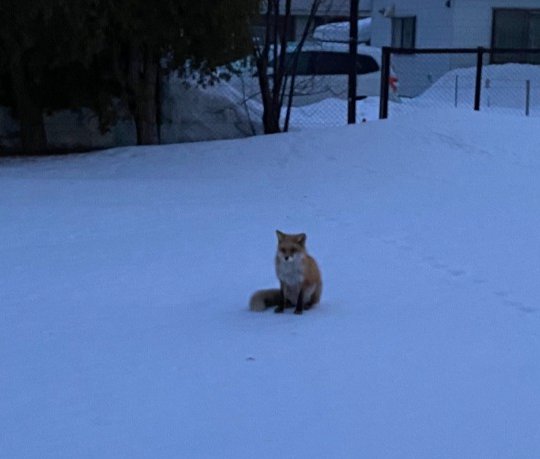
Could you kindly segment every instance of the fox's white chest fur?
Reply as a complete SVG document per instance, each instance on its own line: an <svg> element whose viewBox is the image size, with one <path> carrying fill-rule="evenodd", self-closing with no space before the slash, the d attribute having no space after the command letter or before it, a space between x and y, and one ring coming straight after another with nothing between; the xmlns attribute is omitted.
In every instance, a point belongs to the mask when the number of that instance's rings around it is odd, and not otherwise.
<svg viewBox="0 0 540 459"><path fill-rule="evenodd" d="M300 286L304 280L304 257L302 253L298 253L286 260L278 254L276 258L276 273L279 280L289 286Z"/></svg>
<svg viewBox="0 0 540 459"><path fill-rule="evenodd" d="M296 305L304 280L304 256L302 253L298 253L293 256L286 259L279 254L277 255L276 268L276 274L282 285L282 291L286 299L290 301L291 304Z"/></svg>

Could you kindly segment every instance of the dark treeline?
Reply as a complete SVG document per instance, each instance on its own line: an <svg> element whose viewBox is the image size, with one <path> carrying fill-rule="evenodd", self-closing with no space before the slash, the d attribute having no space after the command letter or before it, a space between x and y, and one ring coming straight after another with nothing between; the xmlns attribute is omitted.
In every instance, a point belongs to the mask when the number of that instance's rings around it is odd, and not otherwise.
<svg viewBox="0 0 540 459"><path fill-rule="evenodd" d="M104 131L116 121L118 102L128 109L135 122L138 144L159 144L159 84L163 75L174 70L185 71L187 63L203 77L212 78L216 67L245 55L251 51L250 18L258 12L259 0L1 0L0 5L0 105L9 106L20 125L21 151L33 154L47 152L47 138L44 126L44 114L57 110L87 107L96 112Z"/></svg>

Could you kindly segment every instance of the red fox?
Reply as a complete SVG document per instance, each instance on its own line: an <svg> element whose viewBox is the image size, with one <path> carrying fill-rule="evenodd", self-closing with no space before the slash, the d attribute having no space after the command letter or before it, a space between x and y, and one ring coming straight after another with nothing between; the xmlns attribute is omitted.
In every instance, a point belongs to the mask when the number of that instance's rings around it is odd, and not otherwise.
<svg viewBox="0 0 540 459"><path fill-rule="evenodd" d="M280 289L259 290L253 294L250 300L250 309L254 311L261 311L271 306L276 306L275 313L282 313L286 307L295 307L294 314L301 314L315 304L319 302L322 290L322 281L320 271L316 262L306 251L306 234L286 234L276 230L278 241L277 251L275 259L276 272L280 285Z"/></svg>

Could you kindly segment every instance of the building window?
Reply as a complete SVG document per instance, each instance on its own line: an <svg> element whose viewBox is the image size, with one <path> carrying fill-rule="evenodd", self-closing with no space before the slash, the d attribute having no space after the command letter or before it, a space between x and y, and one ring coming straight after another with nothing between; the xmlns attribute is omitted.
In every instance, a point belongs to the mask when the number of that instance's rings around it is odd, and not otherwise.
<svg viewBox="0 0 540 459"><path fill-rule="evenodd" d="M500 49L523 49L540 48L540 10L514 9L494 9L493 20L492 47ZM540 64L540 54L526 53L493 53L491 62L498 63L512 62Z"/></svg>
<svg viewBox="0 0 540 459"><path fill-rule="evenodd" d="M416 17L392 17L392 47L401 48L415 48L416 32Z"/></svg>

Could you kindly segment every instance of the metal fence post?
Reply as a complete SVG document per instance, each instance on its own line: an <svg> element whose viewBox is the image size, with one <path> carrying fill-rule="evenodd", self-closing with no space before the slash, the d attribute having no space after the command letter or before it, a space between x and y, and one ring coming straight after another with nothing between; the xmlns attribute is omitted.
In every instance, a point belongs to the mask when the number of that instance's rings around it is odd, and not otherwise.
<svg viewBox="0 0 540 459"><path fill-rule="evenodd" d="M349 45L350 66L349 70L348 87L348 124L355 124L356 122L357 81L357 72L356 68L357 56L358 32L358 16L359 0L350 0L350 10Z"/></svg>
<svg viewBox="0 0 540 459"><path fill-rule="evenodd" d="M482 74L483 60L483 56L485 49L482 47L477 47L477 59L476 78L475 91L474 110L479 112L481 103L481 92Z"/></svg>
<svg viewBox="0 0 540 459"><path fill-rule="evenodd" d="M388 117L389 86L390 69L391 61L391 47L382 47L382 59L380 96L379 119L387 119Z"/></svg>
<svg viewBox="0 0 540 459"><path fill-rule="evenodd" d="M530 80L526 80L526 98L525 111L525 115L528 116L530 115L530 94L531 84Z"/></svg>

